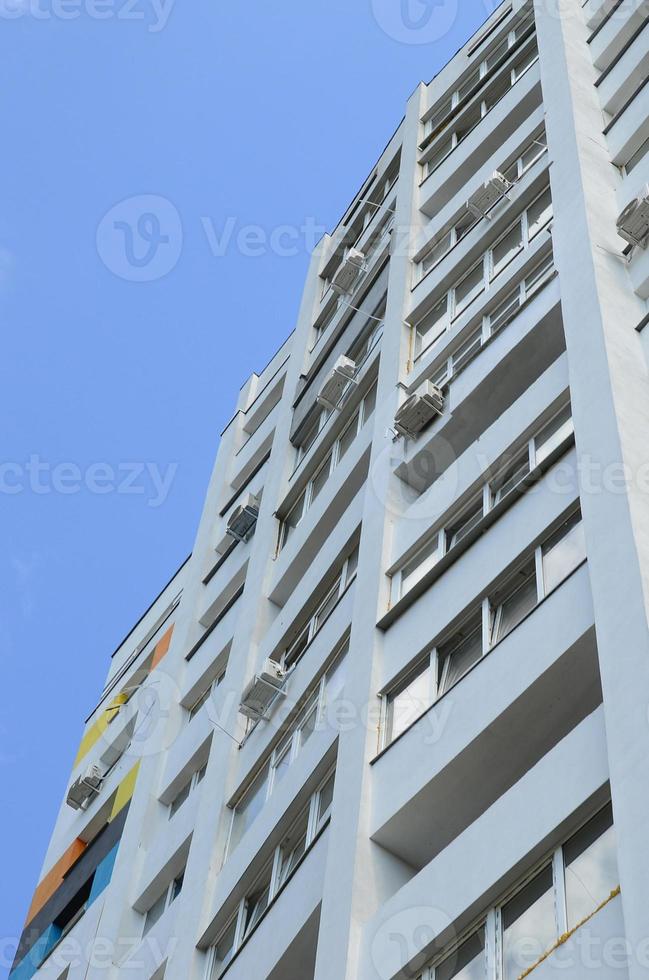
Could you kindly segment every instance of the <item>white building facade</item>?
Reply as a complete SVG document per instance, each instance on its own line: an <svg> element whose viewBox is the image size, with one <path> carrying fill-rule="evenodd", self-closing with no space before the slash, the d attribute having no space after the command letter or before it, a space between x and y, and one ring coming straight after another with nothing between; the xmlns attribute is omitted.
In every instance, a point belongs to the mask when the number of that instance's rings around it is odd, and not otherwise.
<svg viewBox="0 0 649 980"><path fill-rule="evenodd" d="M649 228L642 199L649 191L649 8L645 0L562 1L559 7L504 3L432 82L415 89L399 128L340 223L314 253L295 330L264 371L248 380L222 437L193 553L113 656L105 690L89 716L11 974L16 980L132 977L143 980L399 980L649 977L649 378Z"/></svg>

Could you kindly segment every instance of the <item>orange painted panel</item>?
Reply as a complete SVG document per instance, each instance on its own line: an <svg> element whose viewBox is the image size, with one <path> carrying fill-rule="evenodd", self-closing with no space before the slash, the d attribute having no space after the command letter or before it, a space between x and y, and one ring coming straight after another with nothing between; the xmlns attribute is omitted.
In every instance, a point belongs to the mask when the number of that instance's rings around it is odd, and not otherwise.
<svg viewBox="0 0 649 980"><path fill-rule="evenodd" d="M85 850L88 845L78 837L44 877L38 885L35 891L25 924L27 925L41 909L62 883L64 876Z"/></svg>
<svg viewBox="0 0 649 980"><path fill-rule="evenodd" d="M156 667L167 653L170 645L174 626L172 625L157 644L155 648L151 666L151 672Z"/></svg>

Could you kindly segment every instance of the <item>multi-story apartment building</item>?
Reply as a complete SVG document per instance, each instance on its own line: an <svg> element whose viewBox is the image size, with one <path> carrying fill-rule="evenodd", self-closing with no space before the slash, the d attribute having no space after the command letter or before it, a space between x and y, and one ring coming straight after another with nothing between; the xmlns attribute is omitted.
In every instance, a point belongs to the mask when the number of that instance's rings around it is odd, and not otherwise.
<svg viewBox="0 0 649 980"><path fill-rule="evenodd" d="M111 977L258 980L497 980L649 976L649 380L647 205L626 209L649 182L649 8L644 0L600 0L533 6L505 2L430 84L417 87L399 127L341 222L314 253L296 329L262 373L249 378L222 439L192 555L113 655L106 687L90 713L14 964L14 980Z"/></svg>

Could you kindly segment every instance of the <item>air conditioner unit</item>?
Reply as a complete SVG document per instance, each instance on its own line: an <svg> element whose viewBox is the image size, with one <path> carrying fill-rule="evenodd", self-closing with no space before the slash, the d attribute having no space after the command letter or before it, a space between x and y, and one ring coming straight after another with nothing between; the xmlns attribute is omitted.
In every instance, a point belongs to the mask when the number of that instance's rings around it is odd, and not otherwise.
<svg viewBox="0 0 649 980"><path fill-rule="evenodd" d="M268 659L264 664L261 672L253 677L252 681L248 684L243 693L239 708L240 713L253 720L258 720L264 718L268 709L277 696L285 696L283 687L287 672L275 661Z"/></svg>
<svg viewBox="0 0 649 980"><path fill-rule="evenodd" d="M67 805L76 810L81 809L85 809L89 803L99 791L104 777L101 769L96 765L90 765L85 771L72 785L69 790L66 800Z"/></svg>
<svg viewBox="0 0 649 980"><path fill-rule="evenodd" d="M242 503L235 508L227 522L226 534L237 541L246 541L252 536L259 514L259 499L251 494L247 494Z"/></svg>
<svg viewBox="0 0 649 980"><path fill-rule="evenodd" d="M500 172L496 171L489 180L484 183L469 199L467 203L468 210L477 217L485 217L490 208L502 197L506 195L510 189L512 185Z"/></svg>
<svg viewBox="0 0 649 980"><path fill-rule="evenodd" d="M435 417L442 414L444 403L443 395L441 389L429 381L425 381L401 406L395 415L394 428L400 435L414 439Z"/></svg>
<svg viewBox="0 0 649 980"><path fill-rule="evenodd" d="M330 409L337 409L343 392L350 381L353 382L356 372L356 362L344 355L339 357L323 384L317 396L318 403Z"/></svg>
<svg viewBox="0 0 649 980"><path fill-rule="evenodd" d="M617 231L620 236L631 245L646 248L649 240L649 185L645 185L639 196L632 201L624 208L617 221Z"/></svg>
<svg viewBox="0 0 649 980"><path fill-rule="evenodd" d="M365 256L363 252L353 248L349 250L335 274L331 284L334 291L339 294L348 294L352 289L356 281L363 270L365 265Z"/></svg>

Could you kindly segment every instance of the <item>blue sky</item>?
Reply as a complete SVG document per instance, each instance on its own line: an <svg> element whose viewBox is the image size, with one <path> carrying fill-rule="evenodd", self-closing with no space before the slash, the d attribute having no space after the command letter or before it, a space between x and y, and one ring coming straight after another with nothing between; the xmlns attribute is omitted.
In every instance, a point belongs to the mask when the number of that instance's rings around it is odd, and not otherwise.
<svg viewBox="0 0 649 980"><path fill-rule="evenodd" d="M4 889L0 890L0 938L19 936L84 722L102 684L111 652L190 551L221 428L231 415L239 387L253 370L261 368L293 328L308 260L304 246L288 257L266 247L240 249L240 229L257 225L266 239L281 226L333 228L394 130L419 79L429 80L489 14L485 0L327 0L223 3L216 0L0 0L0 40L4 79L1 104L0 313L4 345L0 362L3 435L0 457L0 654L1 658L0 773ZM160 227L145 219L131 245L135 261L124 264L129 223L150 212L163 215ZM147 264L148 252L169 229L157 266ZM163 198L163 212L151 205L150 197ZM123 238L110 237L117 221Z"/></svg>

